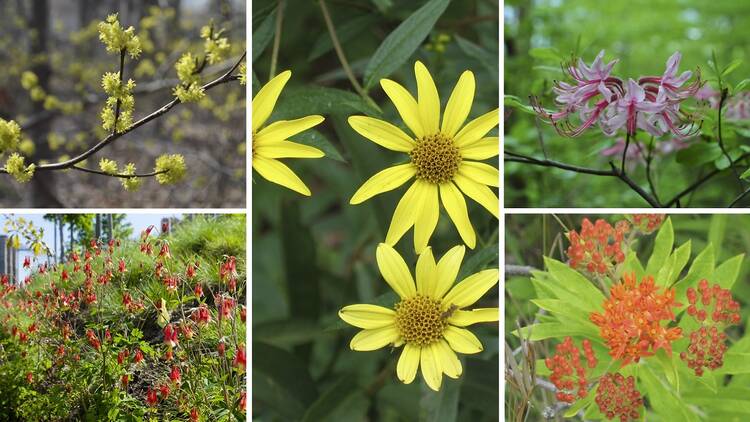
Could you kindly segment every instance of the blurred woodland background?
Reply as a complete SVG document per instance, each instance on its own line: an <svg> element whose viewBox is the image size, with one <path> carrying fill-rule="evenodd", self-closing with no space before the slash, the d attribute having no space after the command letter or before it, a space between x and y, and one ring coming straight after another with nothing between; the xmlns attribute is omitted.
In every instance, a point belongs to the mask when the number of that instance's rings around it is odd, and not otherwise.
<svg viewBox="0 0 750 422"><path fill-rule="evenodd" d="M172 90L179 82L173 65L185 51L202 52L200 28L212 22L216 28L224 28L232 48L228 60L207 67L203 74L203 84L226 72L245 50L245 0L0 0L0 61L4 64L0 70L0 118L16 120L33 146L27 144L30 160L56 162L83 152L105 137L99 116L106 97L101 86L102 74L118 70L118 56L107 53L98 38L97 24L113 13L118 13L123 27L134 26L144 50L138 58L125 60L124 77L136 80L134 121L154 111L173 99ZM235 81L210 90L201 102L177 106L165 115L133 131L88 159L87 167L97 168L100 157L115 159L122 165L133 161L140 172L152 171L156 157L162 154L183 154L189 176L177 185L160 185L153 178L145 179L139 192L125 192L118 179L68 170L38 173L29 184L19 184L7 175L0 176L0 207L242 207L245 203L245 87ZM22 76L25 71L34 72L43 91L23 88Z"/></svg>

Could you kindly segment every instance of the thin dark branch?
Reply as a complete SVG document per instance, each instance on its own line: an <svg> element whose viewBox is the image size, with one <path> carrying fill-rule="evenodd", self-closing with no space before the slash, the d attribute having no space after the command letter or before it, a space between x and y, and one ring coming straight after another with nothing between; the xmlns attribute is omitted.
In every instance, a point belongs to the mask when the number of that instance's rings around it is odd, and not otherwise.
<svg viewBox="0 0 750 422"><path fill-rule="evenodd" d="M56 163L38 165L35 171L46 171L68 169L86 159L116 140L143 125L157 118L166 113L175 106L182 102L177 98L174 99L157 110L137 121L123 131L111 134L89 149L75 157L65 161ZM245 58L246 54L244 52L237 62L225 73L219 77L203 86L203 89L207 91L219 85L233 81L238 80L239 76L232 74L239 66ZM8 173L4 169L0 169L0 173Z"/></svg>
<svg viewBox="0 0 750 422"><path fill-rule="evenodd" d="M710 172L697 180L692 184L676 195L669 201L665 205L665 207L671 207L675 205L681 198L691 193L703 184L715 176L721 173L723 170L719 169L715 169ZM746 153L739 157L737 161L750 157L750 153Z"/></svg>
<svg viewBox="0 0 750 422"><path fill-rule="evenodd" d="M661 204L654 197L644 190L625 173L622 172L610 161L611 170L609 171L576 166L545 159L538 159L521 154L510 152L506 150L505 154L511 157L504 157L505 161L525 163L545 167L552 167L579 173L605 176L616 177L626 184L650 205L657 208L661 208Z"/></svg>
<svg viewBox="0 0 750 422"><path fill-rule="evenodd" d="M625 168L625 164L627 153L630 143L631 136L630 132L627 132L626 137L626 141L622 156L621 162L621 166L620 170L622 174L626 174Z"/></svg>
<svg viewBox="0 0 750 422"><path fill-rule="evenodd" d="M728 96L728 89L724 88L721 93L721 96L718 107L717 134L717 138L719 146L724 156L728 161L729 165L736 177L741 192L744 188L743 184L739 173L734 164L735 164L731 157L728 153L726 149L723 141L722 130L722 116L721 116L723 107Z"/></svg>
<svg viewBox="0 0 750 422"><path fill-rule="evenodd" d="M735 207L736 203L737 204L750 193L750 188L748 188L745 190L732 201L728 207L731 208Z"/></svg>
<svg viewBox="0 0 750 422"><path fill-rule="evenodd" d="M127 51L123 48L120 52L119 76L120 84L122 86L124 79L124 63L126 52ZM116 104L114 122L112 130L113 134L117 132L117 125L119 117L121 105L121 101L118 97Z"/></svg>
<svg viewBox="0 0 750 422"><path fill-rule="evenodd" d="M109 173L95 169L91 169L75 165L70 168L72 169L88 173L121 178L141 178L152 177L161 174L167 173L170 170L163 170L146 173L125 174L121 173Z"/></svg>

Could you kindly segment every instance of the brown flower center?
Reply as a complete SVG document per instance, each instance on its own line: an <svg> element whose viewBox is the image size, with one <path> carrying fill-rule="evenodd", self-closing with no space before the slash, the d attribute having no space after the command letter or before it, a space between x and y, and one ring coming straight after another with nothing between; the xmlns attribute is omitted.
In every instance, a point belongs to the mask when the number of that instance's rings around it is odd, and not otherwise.
<svg viewBox="0 0 750 422"><path fill-rule="evenodd" d="M416 145L410 153L411 160L417 170L416 177L430 182L436 184L444 183L452 179L458 169L461 162L461 158L458 147L455 146L452 139L440 133L422 137L416 140Z"/></svg>
<svg viewBox="0 0 750 422"><path fill-rule="evenodd" d="M396 314L396 324L405 342L419 346L425 346L435 342L443 337L443 333L448 325L439 301L423 296L419 295L411 298L405 299L395 305Z"/></svg>

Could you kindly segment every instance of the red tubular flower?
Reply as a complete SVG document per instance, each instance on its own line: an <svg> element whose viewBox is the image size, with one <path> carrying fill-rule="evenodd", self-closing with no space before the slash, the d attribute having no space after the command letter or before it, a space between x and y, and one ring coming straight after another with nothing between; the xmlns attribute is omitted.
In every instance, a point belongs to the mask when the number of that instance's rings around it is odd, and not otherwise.
<svg viewBox="0 0 750 422"><path fill-rule="evenodd" d="M633 225L635 228L643 233L648 234L652 233L658 229L664 221L667 215L664 214L633 214L631 217Z"/></svg>
<svg viewBox="0 0 750 422"><path fill-rule="evenodd" d="M219 356L223 357L225 354L225 343L222 341L220 341L217 346L217 351Z"/></svg>
<svg viewBox="0 0 750 422"><path fill-rule="evenodd" d="M240 394L239 406L242 411L245 411L246 409L246 400L247 396L246 391L242 391L241 396Z"/></svg>
<svg viewBox="0 0 750 422"><path fill-rule="evenodd" d="M675 317L671 308L681 306L674 302L675 289L667 289L662 293L662 288L655 286L653 277L649 276L644 277L640 284L636 284L635 274L626 274L623 282L612 286L609 297L603 304L604 314L595 312L590 315L590 320L599 327L601 336L609 348L609 354L615 359L623 359L622 366L638 361L641 357L652 356L660 347L671 355L671 342L681 336L681 328L667 328L661 325L662 321L672 321Z"/></svg>
<svg viewBox="0 0 750 422"><path fill-rule="evenodd" d="M700 323L701 327L690 334L690 344L685 352L680 353L680 358L685 361L688 367L694 370L696 376L702 376L705 368L712 370L720 368L723 364L723 356L727 349L725 342L727 337L723 330L730 325L740 324L739 303L733 300L730 290L721 288L717 283L709 288L709 282L704 279L699 282L698 292L691 287L686 292L689 303L687 313ZM698 294L701 296L699 301Z"/></svg>
<svg viewBox="0 0 750 422"><path fill-rule="evenodd" d="M199 413L197 409L198 408L192 408L190 412L190 418L191 422L198 422L199 420Z"/></svg>
<svg viewBox="0 0 750 422"><path fill-rule="evenodd" d="M62 281L65 281L69 279L69 276L66 270L64 268L62 271L61 277Z"/></svg>
<svg viewBox="0 0 750 422"><path fill-rule="evenodd" d="M588 383L585 370L581 363L579 349L574 345L571 337L567 337L564 341L556 346L556 352L552 357L545 359L545 364L552 373L550 380L554 384L558 391L556 395L557 400L562 402L573 403L577 398L584 398L587 394ZM583 340L582 344L584 349L587 366L590 369L596 368L597 360L594 354L589 340Z"/></svg>
<svg viewBox="0 0 750 422"><path fill-rule="evenodd" d="M175 347L178 343L177 332L171 323L164 327L164 343L170 345L168 346Z"/></svg>
<svg viewBox="0 0 750 422"><path fill-rule="evenodd" d="M170 249L168 243L164 242L163 242L159 253L159 257L171 258L171 256Z"/></svg>
<svg viewBox="0 0 750 422"><path fill-rule="evenodd" d="M189 279L194 278L196 273L195 271L195 267L192 263L188 263L187 265L186 272L186 277Z"/></svg>
<svg viewBox="0 0 750 422"><path fill-rule="evenodd" d="M243 305L241 305L240 310L240 314L241 320L242 322L246 322L246 307Z"/></svg>
<svg viewBox="0 0 750 422"><path fill-rule="evenodd" d="M33 382L33 374L31 372L27 372L26 377L26 379L29 384L32 384Z"/></svg>
<svg viewBox="0 0 750 422"><path fill-rule="evenodd" d="M157 393L155 390L153 390L149 387L147 391L146 399L149 406L151 407L155 406L158 400Z"/></svg>
<svg viewBox="0 0 750 422"><path fill-rule="evenodd" d="M640 393L635 387L635 379L632 375L626 378L619 373L612 374L608 373L601 377L595 400L601 412L609 419L619 418L621 422L626 422L632 420L638 420L640 416L640 409L643 405L643 399Z"/></svg>
<svg viewBox="0 0 750 422"><path fill-rule="evenodd" d="M233 366L240 368L244 371L246 368L246 356L245 349L243 345L238 345L236 350L235 357L233 362Z"/></svg>
<svg viewBox="0 0 750 422"><path fill-rule="evenodd" d="M94 330L88 329L87 328L86 335L89 343L94 349L98 351L100 349L100 345L101 345L100 341L93 331Z"/></svg>
<svg viewBox="0 0 750 422"><path fill-rule="evenodd" d="M123 387L123 388L127 389L127 388L129 381L129 376L128 374L124 374L121 378L121 383Z"/></svg>
<svg viewBox="0 0 750 422"><path fill-rule="evenodd" d="M210 312L205 304L201 304L198 308L194 309L191 314L191 319L195 322L200 326L202 326L210 322L211 320Z"/></svg>
<svg viewBox="0 0 750 422"><path fill-rule="evenodd" d="M227 317L231 316L232 310L234 309L235 303L234 299L228 296L223 296L219 298L218 304L219 316L223 318L227 318Z"/></svg>
<svg viewBox="0 0 750 422"><path fill-rule="evenodd" d="M162 399L166 399L169 396L170 390L169 386L167 384L163 384L159 387L162 398Z"/></svg>
<svg viewBox="0 0 750 422"><path fill-rule="evenodd" d="M181 373L178 367L177 366L173 366L171 371L170 374L170 380L174 383L180 383L181 381Z"/></svg>
<svg viewBox="0 0 750 422"><path fill-rule="evenodd" d="M119 262L119 271L120 273L124 273L127 272L125 261L122 259L120 259Z"/></svg>
<svg viewBox="0 0 750 422"><path fill-rule="evenodd" d="M586 218L583 219L580 234L574 230L566 234L570 242L567 252L570 259L570 266L578 270L588 271L589 273L602 275L612 270L618 264L623 262L625 257L622 247L624 236L629 230L629 224L625 221L620 221L613 227L601 218L593 224Z"/></svg>
<svg viewBox="0 0 750 422"><path fill-rule="evenodd" d="M28 256L24 258L23 264L23 268L30 268L31 263L30 256L29 258Z"/></svg>
<svg viewBox="0 0 750 422"><path fill-rule="evenodd" d="M134 356L134 363L137 364L143 361L144 357L142 351L139 349L137 349Z"/></svg>

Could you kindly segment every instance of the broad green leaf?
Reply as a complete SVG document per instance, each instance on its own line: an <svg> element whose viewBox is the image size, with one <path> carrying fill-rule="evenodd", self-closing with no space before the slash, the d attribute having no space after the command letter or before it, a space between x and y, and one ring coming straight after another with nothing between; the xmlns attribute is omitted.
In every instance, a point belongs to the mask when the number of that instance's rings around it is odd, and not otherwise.
<svg viewBox="0 0 750 422"><path fill-rule="evenodd" d="M626 252L626 256L619 274L620 278L623 274L634 273L636 277L639 281L646 273L642 265L635 252L631 250Z"/></svg>
<svg viewBox="0 0 750 422"><path fill-rule="evenodd" d="M743 179L746 179L750 177L750 168L749 168L743 172L740 177Z"/></svg>
<svg viewBox="0 0 750 422"><path fill-rule="evenodd" d="M687 263L690 257L691 247L691 241L689 240L676 249L673 253L675 259L673 267L669 278L668 285L672 285L679 276Z"/></svg>
<svg viewBox="0 0 750 422"><path fill-rule="evenodd" d="M551 338L559 338L567 336L589 336L591 331L581 325L573 325L554 322L549 322L545 323L540 323L525 327L521 327L520 330L514 330L511 334L529 339L531 341L536 341Z"/></svg>
<svg viewBox="0 0 750 422"><path fill-rule="evenodd" d="M696 167L713 161L717 159L722 155L719 145L715 143L699 142L701 143L696 143L687 148L681 150L676 154L677 162L688 167Z"/></svg>
<svg viewBox="0 0 750 422"><path fill-rule="evenodd" d="M674 241L674 232L671 218L667 218L666 220L659 230L655 240L652 254L648 261L646 269L647 275L656 275L665 263L672 252Z"/></svg>
<svg viewBox="0 0 750 422"><path fill-rule="evenodd" d="M252 62L254 62L265 50L268 44L273 38L275 30L274 25L276 12L275 10L269 14L252 34Z"/></svg>
<svg viewBox="0 0 750 422"><path fill-rule="evenodd" d="M672 273L672 269L675 263L676 258L674 254L670 254L669 256L663 264L659 269L655 277L655 281L656 285L663 286L667 286L669 283L669 278Z"/></svg>
<svg viewBox="0 0 750 422"><path fill-rule="evenodd" d="M744 254L741 254L729 259L718 266L715 270L713 275L713 279L709 281L713 283L718 283L722 288L731 290L739 274L744 258Z"/></svg>
<svg viewBox="0 0 750 422"><path fill-rule="evenodd" d="M442 385L439 391L436 393L429 389L422 380L422 396L419 402L420 410L420 420L425 421L448 422L452 422L456 420L458 412L459 399L461 395L461 387L465 378L462 376L455 380L444 376Z"/></svg>
<svg viewBox="0 0 750 422"><path fill-rule="evenodd" d="M537 293L537 297L541 299L558 299L586 313L596 310L586 303L583 298L578 295L573 291L560 287L559 283L555 278L549 277L547 278L536 278L532 279L532 283Z"/></svg>
<svg viewBox="0 0 750 422"><path fill-rule="evenodd" d="M512 95L504 95L504 105L507 107L512 107L516 109L520 110L528 114L535 115L536 113L532 107L522 102L520 98L516 96Z"/></svg>
<svg viewBox="0 0 750 422"><path fill-rule="evenodd" d="M571 319L578 320L583 323L590 323L588 320L588 313L571 305L569 302L553 299L534 299L530 301L540 308L549 312L556 316L562 315Z"/></svg>
<svg viewBox="0 0 750 422"><path fill-rule="evenodd" d="M315 147L321 150L325 153L325 157L338 161L346 163L346 161L335 146L323 135L315 129L309 129L294 136L294 141L307 145Z"/></svg>
<svg viewBox="0 0 750 422"><path fill-rule="evenodd" d="M474 253L467 259L466 259L461 267L458 275L456 279L458 280L462 280L468 276L488 268L489 263L493 263L496 268L499 255L499 251L496 245L492 246L489 246Z"/></svg>
<svg viewBox="0 0 750 422"><path fill-rule="evenodd" d="M639 372L640 384L644 389L648 400L655 412L667 420L671 420L694 421L698 421L697 416L682 402L673 389L655 374L649 364L639 365Z"/></svg>
<svg viewBox="0 0 750 422"><path fill-rule="evenodd" d="M457 35L455 37L458 46L466 55L479 61L487 70L492 77L491 80L498 84L499 78L497 78L499 72L497 56L478 45Z"/></svg>
<svg viewBox="0 0 750 422"><path fill-rule="evenodd" d="M545 256L545 264L551 274L557 281L560 288L563 288L579 296L585 305L584 309L590 311L595 311L600 309L605 299L604 295L587 279L581 274L571 268L567 265L561 262Z"/></svg>
<svg viewBox="0 0 750 422"><path fill-rule="evenodd" d="M596 392L596 388L593 388L585 397L578 400L566 410L563 416L566 418L570 418L575 416L580 411L594 402Z"/></svg>
<svg viewBox="0 0 750 422"><path fill-rule="evenodd" d="M718 388L715 377L709 374L705 374L700 377L695 376L693 369L688 368L684 361L678 358L675 362L675 366L682 379L687 380L683 386L683 389L689 389L689 385L696 382L705 387L715 394ZM683 342L686 348L687 342Z"/></svg>
<svg viewBox="0 0 750 422"><path fill-rule="evenodd" d="M675 284L676 292L676 302L686 304L686 292L689 287L695 287L698 281L705 278L710 278L714 271L715 262L713 245L709 244L702 252L700 252L693 262L686 276Z"/></svg>
<svg viewBox="0 0 750 422"><path fill-rule="evenodd" d="M325 391L320 395L317 399L306 411L301 422L314 422L327 420L336 410L340 406L345 403L349 396L358 392L357 384L354 377L344 375L336 381Z"/></svg>
<svg viewBox="0 0 750 422"><path fill-rule="evenodd" d="M714 374L750 374L750 353L740 353L729 351L724 356L723 366L711 372Z"/></svg>
<svg viewBox="0 0 750 422"><path fill-rule="evenodd" d="M552 47L539 47L537 48L533 48L529 50L529 55L534 58L539 60L548 61L557 64L563 62L563 58L560 53L556 48Z"/></svg>
<svg viewBox="0 0 750 422"><path fill-rule="evenodd" d="M675 391L680 391L680 379L675 360L680 358L677 354L673 353L669 356L663 349L659 349L656 354L656 359L661 366L668 381Z"/></svg>
<svg viewBox="0 0 750 422"><path fill-rule="evenodd" d="M392 32L387 36L372 56L366 67L364 75L364 89L368 90L382 78L387 77L407 61L430 33L437 19L444 13L451 0L430 0L405 20Z"/></svg>
<svg viewBox="0 0 750 422"><path fill-rule="evenodd" d="M317 389L314 382L311 378L305 364L301 362L297 356L283 349L261 342L254 342L252 347L253 363L252 379L253 389L253 400L275 410L287 420L300 420L309 406L313 403L318 395Z"/></svg>
<svg viewBox="0 0 750 422"><path fill-rule="evenodd" d="M727 214L715 214L711 216L708 234L708 241L715 247L715 256L717 260L722 259L722 246L724 242L727 224Z"/></svg>
<svg viewBox="0 0 750 422"><path fill-rule="evenodd" d="M722 77L725 77L731 73L736 69L743 63L742 59L734 59L730 64L726 66L722 72Z"/></svg>
<svg viewBox="0 0 750 422"><path fill-rule="evenodd" d="M277 321L270 321L257 324L253 327L253 338L257 340L281 347L294 346L301 344L308 343L314 340L321 332L317 324L311 321L300 319L285 319Z"/></svg>
<svg viewBox="0 0 750 422"><path fill-rule="evenodd" d="M273 120L298 118L308 115L321 115L342 114L346 115L359 114L364 114L377 117L380 113L368 104L358 95L351 92L339 89L317 86L306 86L286 89L274 109Z"/></svg>
<svg viewBox="0 0 750 422"><path fill-rule="evenodd" d="M736 92L740 92L746 90L750 84L750 79L745 79L743 80L737 84L734 90ZM746 177L744 173L742 178ZM750 170L745 172L747 174Z"/></svg>

